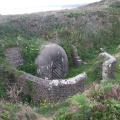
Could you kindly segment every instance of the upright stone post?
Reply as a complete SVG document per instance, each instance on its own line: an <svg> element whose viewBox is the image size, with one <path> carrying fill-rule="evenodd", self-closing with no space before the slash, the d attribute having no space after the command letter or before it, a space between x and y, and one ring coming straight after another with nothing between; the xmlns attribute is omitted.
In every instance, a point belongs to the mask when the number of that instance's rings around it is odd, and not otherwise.
<svg viewBox="0 0 120 120"><path fill-rule="evenodd" d="M82 61L79 56L78 53L77 48L74 46L72 46L72 56L73 64L78 67L81 65Z"/></svg>
<svg viewBox="0 0 120 120"><path fill-rule="evenodd" d="M116 58L115 57L111 55L106 52L103 52L99 54L99 57L102 61L103 62L102 67L102 78L103 80L114 79L115 77L116 62Z"/></svg>

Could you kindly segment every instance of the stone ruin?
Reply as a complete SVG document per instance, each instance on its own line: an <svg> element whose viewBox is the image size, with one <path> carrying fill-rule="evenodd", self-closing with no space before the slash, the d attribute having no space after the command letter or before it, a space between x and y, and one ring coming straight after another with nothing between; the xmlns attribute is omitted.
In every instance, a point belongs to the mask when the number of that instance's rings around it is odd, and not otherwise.
<svg viewBox="0 0 120 120"><path fill-rule="evenodd" d="M35 62L37 66L37 72L38 76L44 79L60 79L65 78L66 74L67 76L68 70L68 59L66 53L63 48L56 44L47 44L49 45L44 45L42 48L40 53L37 58Z"/></svg>
<svg viewBox="0 0 120 120"><path fill-rule="evenodd" d="M82 60L80 58L78 54L77 48L76 47L72 45L72 56L73 66L74 64L77 68L78 67L82 64Z"/></svg>
<svg viewBox="0 0 120 120"><path fill-rule="evenodd" d="M103 62L102 67L102 78L103 80L114 79L115 77L116 62L116 58L115 57L111 55L106 52L103 52L99 54L99 57L102 61Z"/></svg>
<svg viewBox="0 0 120 120"><path fill-rule="evenodd" d="M45 45L42 49L41 54L37 57L36 61L38 74L40 77L34 76L30 74L23 72L21 74L17 79L16 84L17 82L18 88L23 88L23 93L25 96L29 95L33 101L37 101L46 100L52 102L56 102L61 101L68 97L73 95L79 92L83 92L85 88L84 87L85 80L87 79L87 74L85 73L80 74L72 78L67 79L63 79L66 75L68 71L68 59L66 54L63 48L62 49L59 45L53 44L48 44L50 45ZM115 77L116 59L115 57L103 51L103 52L99 54L99 57L102 61L102 79L106 80L108 79L112 79ZM14 68L15 66L15 68L20 65L23 64L23 59L21 53L20 48L16 47L12 48L10 48L6 50L6 57L7 59ZM78 62L76 65L79 65L79 59L76 49L74 49L74 51L75 61Z"/></svg>
<svg viewBox="0 0 120 120"><path fill-rule="evenodd" d="M64 79L68 71L68 59L66 54L63 48L58 45L54 44L48 44L43 47L40 54L38 56L36 60L37 67L38 77L22 71L21 75L17 78L16 85L17 83L18 88L22 88L22 94L26 96L30 96L33 101L37 101L46 100L52 102L56 102L61 101L68 97L73 95L79 92L83 92L84 90L84 83L87 78L87 77L86 73L83 73L76 76L72 78L66 79ZM23 64L23 60L20 48L16 47L14 47L6 50L5 54L7 59L13 67L17 68L19 65Z"/></svg>
<svg viewBox="0 0 120 120"><path fill-rule="evenodd" d="M21 49L18 47L12 47L14 48L10 48L6 49L5 54L6 58L12 66L16 68L21 65L23 65L23 60L21 52Z"/></svg>
<svg viewBox="0 0 120 120"><path fill-rule="evenodd" d="M24 72L18 77L16 82L18 86L18 88L22 87L23 89L23 94L31 96L31 100L32 99L35 101L46 100L52 102L56 102L61 101L68 97L73 95L79 92L83 92L85 88L84 87L84 83L87 78L87 74L85 73L80 74L72 78L67 79L63 79L67 73L68 71L68 59L66 54L63 48L55 44L50 44L44 46L41 52L38 56L36 60L37 68L37 70L39 77L35 76L32 75ZM106 80L110 79L114 79L115 75L116 62L116 58L106 52L102 52L99 56L103 63L102 66L102 79ZM18 47L14 47L6 50L5 54L7 59L14 68L18 67L19 65L23 64L23 60L20 48ZM79 56L78 56L76 48L72 47L74 48L73 50L75 61L78 62L76 65L80 65Z"/></svg>
<svg viewBox="0 0 120 120"><path fill-rule="evenodd" d="M85 73L80 74L72 78L68 79L62 79L48 80L37 77L27 73L24 73L24 74L20 76L17 82L18 86L19 87L23 86L23 94L26 96L30 96L33 101L38 102L44 100L48 101L49 102L56 102L65 100L66 98L71 96L79 92L83 92L85 88L84 83L87 78L87 74Z"/></svg>

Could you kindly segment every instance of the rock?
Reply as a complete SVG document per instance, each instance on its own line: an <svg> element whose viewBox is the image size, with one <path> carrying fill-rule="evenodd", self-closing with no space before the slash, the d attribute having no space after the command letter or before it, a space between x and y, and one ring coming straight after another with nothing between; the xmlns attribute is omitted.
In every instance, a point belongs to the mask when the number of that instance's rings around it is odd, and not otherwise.
<svg viewBox="0 0 120 120"><path fill-rule="evenodd" d="M103 62L102 67L102 78L103 80L114 79L115 77L116 61L116 58L115 57L111 55L106 52L101 52L103 53L100 53L99 57L102 61Z"/></svg>
<svg viewBox="0 0 120 120"><path fill-rule="evenodd" d="M23 65L23 59L21 51L21 48L19 47L12 47L14 48L10 48L6 49L5 54L6 58L11 65L16 68L21 65Z"/></svg>
<svg viewBox="0 0 120 120"><path fill-rule="evenodd" d="M77 48L74 46L72 46L72 54L73 64L78 67L82 64L82 60L80 58L78 54Z"/></svg>
<svg viewBox="0 0 120 120"><path fill-rule="evenodd" d="M39 77L46 79L60 79L65 77L68 71L68 59L66 53L63 48L56 44L51 44L53 43L49 44L44 46L43 47L41 50L41 52L36 59L35 64L36 62L37 68L37 73Z"/></svg>
<svg viewBox="0 0 120 120"><path fill-rule="evenodd" d="M87 80L87 75L84 71L84 73L82 73L72 78L67 79L63 79L62 81L62 79L58 80L53 80L49 83L49 87L53 86L51 87L56 86L63 85L61 86L66 85L72 85L78 83L78 82L84 80L82 81Z"/></svg>
<svg viewBox="0 0 120 120"><path fill-rule="evenodd" d="M67 98L76 94L77 93L83 92L85 89L85 82L87 79L87 75L84 71L83 73L79 74L76 76L71 78L65 79L60 79L46 80L32 75L27 73L25 73L18 77L17 84L19 88L23 87L22 95L28 96L35 102L39 102L45 100L48 102L58 102L63 101ZM31 83L31 89L30 87L28 83Z"/></svg>

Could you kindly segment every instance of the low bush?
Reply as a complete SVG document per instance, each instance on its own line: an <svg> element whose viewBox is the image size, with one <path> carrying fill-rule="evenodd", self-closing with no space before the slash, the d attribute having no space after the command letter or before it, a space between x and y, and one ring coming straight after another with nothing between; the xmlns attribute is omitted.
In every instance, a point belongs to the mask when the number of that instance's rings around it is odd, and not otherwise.
<svg viewBox="0 0 120 120"><path fill-rule="evenodd" d="M114 2L109 6L115 8L120 8L120 1L115 1L117 2Z"/></svg>
<svg viewBox="0 0 120 120"><path fill-rule="evenodd" d="M80 95L76 95L69 99L69 108L65 109L66 108L59 110L55 116L54 120L119 120L120 116L120 103L119 99L120 95L118 94L116 98L114 97L113 96L115 96L116 92L115 93L116 84L108 83L110 82L103 81L100 85L96 85L92 87L89 91L84 93ZM112 92L112 94L114 94L112 97L104 97L111 91L114 91L114 93ZM119 86L117 90L116 90L117 92L120 86Z"/></svg>

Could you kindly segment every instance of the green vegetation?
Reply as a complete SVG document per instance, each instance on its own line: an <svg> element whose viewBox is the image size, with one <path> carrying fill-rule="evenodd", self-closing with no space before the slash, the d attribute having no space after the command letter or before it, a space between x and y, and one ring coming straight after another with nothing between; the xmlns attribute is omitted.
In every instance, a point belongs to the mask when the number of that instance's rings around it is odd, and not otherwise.
<svg viewBox="0 0 120 120"><path fill-rule="evenodd" d="M113 2L110 6L110 7L115 8L120 8L120 1L115 1L117 2Z"/></svg>
<svg viewBox="0 0 120 120"><path fill-rule="evenodd" d="M22 51L23 55L24 63L23 65L19 67L19 69L24 71L28 73L30 73L34 75L36 75L36 70L35 59L37 56L39 52L40 46L42 44L42 40L37 38L32 38L34 39L28 39L30 40L24 39L25 42L20 43L22 44Z"/></svg>
<svg viewBox="0 0 120 120"><path fill-rule="evenodd" d="M8 103L4 103L4 101L0 103L0 108L4 111L1 111L0 116L1 119L4 120L17 120L23 118L21 119L30 120L36 120L37 119L37 115L36 114L28 105L24 104L24 106L21 104L16 104Z"/></svg>
<svg viewBox="0 0 120 120"><path fill-rule="evenodd" d="M71 77L75 75L80 73L81 71L85 71L86 69L90 69L89 67L84 69L84 66L82 70L82 66L79 68L75 68L72 63L71 50L72 52L71 45L75 45L78 49L78 53L82 60L86 62L92 66L92 62L88 62L90 61L94 61L98 54L101 47L106 49L108 52L113 53L118 44L120 44L120 33L119 35L120 28L120 24L118 16L114 13L118 13L119 10L118 7L114 8L110 6L110 7L102 11L91 13L89 11L83 14L81 11L71 12L64 15L69 18L68 23L60 24L57 23L56 19L52 19L51 17L56 17L51 15L47 17L46 18L47 21L49 17L51 21L50 23L42 27L50 27L52 23L51 22L55 22L55 26L51 27L51 28L46 30L38 36L39 35L35 35L40 32L40 27L37 32L31 34L32 28L32 26L34 30L34 23L29 23L31 24L29 32L21 22L27 22L28 18L30 19L30 16L22 16L17 18L19 19L15 19L14 22L12 20L5 24L1 24L2 28L1 26L2 31L0 34L0 38L1 38L0 42L2 46L1 48L0 46L0 55L3 56L4 54L3 52L5 48L11 47L14 46L19 45L22 49L24 60L24 65L21 66L17 69L36 75L36 72L35 59L39 52L39 48L42 43L43 45L43 42L48 41L52 38L55 32L57 32L58 36L58 40L59 38L60 40L59 44L66 50L68 57L69 61L70 71L67 77ZM92 17L92 13L94 17L97 13L98 18L95 19L103 19L103 25L99 26L104 28L101 29L98 29L95 31L86 24L83 22L84 23L79 23L80 16L81 17L85 17L85 22L88 16ZM70 18L76 18L76 22L71 22ZM14 25L16 25L18 21L20 21L20 26L18 27ZM118 3L114 3L110 5L117 4ZM111 24L110 27L107 23ZM104 23L106 26L104 27ZM113 11L115 12L110 12ZM15 22L16 24L13 23Z"/></svg>
<svg viewBox="0 0 120 120"><path fill-rule="evenodd" d="M115 53L117 47L119 43L120 45L120 23L116 17L111 16L110 18L109 18L112 23L112 26L109 28L104 29L97 31L99 32L94 33L90 31L87 34L87 31L85 31L78 29L68 30L62 29L62 31L58 31L62 40L61 42L61 46L66 50L68 56L70 69L67 77L72 77L76 75L82 73L80 72L86 71L88 75L89 81L93 82L93 81L102 79L99 72L101 72L100 68L100 64L97 58L99 53L100 53L100 48L105 48L106 51L110 53ZM82 57L80 58L88 64L85 65L81 65L81 66L77 68L73 66L72 61L71 52L72 50L71 45L75 45L77 47L79 56ZM89 41L86 41L87 38L89 38Z"/></svg>
<svg viewBox="0 0 120 120"><path fill-rule="evenodd" d="M10 120L8 119L16 120L17 119L15 114L19 109L19 107L17 105L9 103L5 104L2 104L4 105L0 104L0 108L1 108L5 111L1 114L1 118L4 120Z"/></svg>
<svg viewBox="0 0 120 120"><path fill-rule="evenodd" d="M0 23L0 99L6 99L8 103L0 103L0 111L2 108L3 112L0 112L0 119L7 120L17 120L17 114L27 107L26 102L30 104L34 108L29 108L30 112L23 111L22 114L26 119L36 120L36 114L42 114L46 116L55 114L54 120L120 120L120 95L119 97L120 90L120 46L118 47L120 44L120 2L114 2L106 8L99 11L94 10L93 12L85 11L87 12L83 13L79 10L65 14L62 16L58 17L54 15L49 15L44 18L44 21L40 21L38 18L30 19L30 16L19 16L14 20L10 17L7 22ZM23 101L24 105L16 103L9 103L6 88L6 84L5 84L8 79L14 81L21 74L20 70L36 75L35 59L39 53L40 49L40 46L46 42L52 42L50 41L58 42L65 50L68 56L69 62L69 72L66 78L72 77L85 71L88 75L88 79L86 82L87 90L81 94L79 93L72 97L61 103L48 103L44 100L37 104L33 104L32 99L30 95L26 96L23 95ZM100 48L104 48L108 52L117 56L117 61L116 77L114 80L106 81L101 81L101 63L99 60L98 55L100 52ZM22 53L24 60L24 64L19 67L18 70L14 70L8 63L5 59L4 53L5 49L13 46L18 46L22 48ZM71 54L72 50L72 45L76 46L78 50L78 53L81 58L87 64L83 64L79 67L75 67L72 62L72 58ZM29 81L27 85L32 93L33 84ZM54 36L54 33L57 33L55 40L53 40ZM39 24L42 22L41 26Z"/></svg>
<svg viewBox="0 0 120 120"><path fill-rule="evenodd" d="M66 15L66 16L70 18L74 18L77 19L79 17L84 15L84 13L79 13L81 12L77 13L78 12L74 13L70 13Z"/></svg>
<svg viewBox="0 0 120 120"><path fill-rule="evenodd" d="M58 110L58 112L55 117L55 120L89 120L87 119L96 120L116 120L114 119L119 120L120 114L120 102L118 96L117 96L119 93L115 93L119 88L120 86L115 84L113 84L105 81L98 85L94 86L86 93L76 95L69 99L68 104L69 102L69 107L68 107ZM112 97L111 96L110 94L112 94ZM114 96L114 99L112 98ZM118 94L116 95L114 94Z"/></svg>
<svg viewBox="0 0 120 120"><path fill-rule="evenodd" d="M0 98L4 98L6 95L5 82L4 81L0 79Z"/></svg>
<svg viewBox="0 0 120 120"><path fill-rule="evenodd" d="M35 37L29 38L23 37L20 35L16 37L14 36L15 37L8 36L10 37L5 37L4 39L0 41L1 45L0 50L0 57L4 57L4 50L7 48L11 47L18 46L22 48L22 53L24 61L24 64L19 67L18 69L21 70L26 71L24 72L30 73L34 75L36 75L36 70L35 59L39 53L40 49L40 46L45 42L44 39Z"/></svg>

